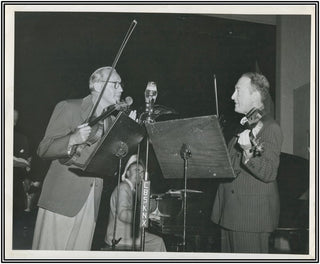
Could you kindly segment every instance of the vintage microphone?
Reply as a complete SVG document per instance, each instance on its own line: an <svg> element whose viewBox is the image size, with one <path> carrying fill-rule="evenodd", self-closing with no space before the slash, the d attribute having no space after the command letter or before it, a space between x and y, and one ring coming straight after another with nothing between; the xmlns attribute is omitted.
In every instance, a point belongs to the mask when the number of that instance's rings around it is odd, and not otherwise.
<svg viewBox="0 0 320 264"><path fill-rule="evenodd" d="M145 230L148 226L149 207L150 191L150 185L148 168L149 150L149 140L147 137L146 144L146 150L145 171L144 178L142 182L141 193L141 206L140 217L141 237L140 242L141 246L140 250L144 252L145 246ZM145 113L141 114L148 114L145 120L142 121L145 123L152 123L155 121L152 117L153 110L156 99L158 94L157 89L156 83L152 81L149 81L146 88L145 93L145 102L146 104Z"/></svg>
<svg viewBox="0 0 320 264"><path fill-rule="evenodd" d="M151 81L147 83L147 86L144 94L145 96L145 111L140 114L138 122L139 124L146 123L153 123L159 117L165 115L178 115L178 112L172 108L166 106L160 105L156 105L155 102L158 94L157 89L156 83Z"/></svg>
<svg viewBox="0 0 320 264"><path fill-rule="evenodd" d="M151 123L149 122L154 122L154 120L152 118L153 111L155 102L158 94L157 91L157 87L155 82L151 81L149 82L148 83L145 92L145 97L146 109L147 115L146 122Z"/></svg>

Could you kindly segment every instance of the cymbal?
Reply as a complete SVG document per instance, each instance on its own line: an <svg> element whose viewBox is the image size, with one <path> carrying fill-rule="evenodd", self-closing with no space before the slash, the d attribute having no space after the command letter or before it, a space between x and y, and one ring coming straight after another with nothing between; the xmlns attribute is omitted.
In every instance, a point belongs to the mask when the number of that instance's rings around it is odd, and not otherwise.
<svg viewBox="0 0 320 264"><path fill-rule="evenodd" d="M166 193L162 193L158 194L152 194L151 193L150 198L153 199L161 198L166 195Z"/></svg>
<svg viewBox="0 0 320 264"><path fill-rule="evenodd" d="M167 194L175 195L179 195L183 193L184 193L185 190L183 189L179 189L181 190L171 190L167 191ZM204 192L202 191L196 190L186 189L186 192L189 194L200 194Z"/></svg>

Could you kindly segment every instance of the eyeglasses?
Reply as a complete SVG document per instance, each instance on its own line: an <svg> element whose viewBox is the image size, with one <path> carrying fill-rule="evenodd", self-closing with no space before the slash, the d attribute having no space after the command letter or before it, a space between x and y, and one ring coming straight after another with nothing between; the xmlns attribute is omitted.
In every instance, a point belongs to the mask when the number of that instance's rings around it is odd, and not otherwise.
<svg viewBox="0 0 320 264"><path fill-rule="evenodd" d="M124 85L122 82L116 82L108 81L108 83L113 83L114 85L113 89L114 88L115 89L119 89L121 86L123 89ZM99 81L97 82L105 83L105 81Z"/></svg>

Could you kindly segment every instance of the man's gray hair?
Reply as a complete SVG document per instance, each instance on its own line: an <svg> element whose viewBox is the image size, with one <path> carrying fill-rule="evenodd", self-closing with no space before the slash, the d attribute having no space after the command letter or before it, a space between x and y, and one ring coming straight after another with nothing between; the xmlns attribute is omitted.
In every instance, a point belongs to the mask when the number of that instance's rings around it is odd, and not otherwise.
<svg viewBox="0 0 320 264"><path fill-rule="evenodd" d="M259 73L255 72L247 72L242 75L242 77L248 77L251 81L251 85L260 93L262 102L265 101L266 98L268 98L270 86L269 82L265 76Z"/></svg>
<svg viewBox="0 0 320 264"><path fill-rule="evenodd" d="M94 90L94 83L96 83L98 81L102 80L102 79L104 75L108 75L112 69L113 68L109 66L105 66L98 69L93 72L89 79L89 88L90 90ZM115 68L113 72L116 72ZM102 81L106 81L105 79Z"/></svg>

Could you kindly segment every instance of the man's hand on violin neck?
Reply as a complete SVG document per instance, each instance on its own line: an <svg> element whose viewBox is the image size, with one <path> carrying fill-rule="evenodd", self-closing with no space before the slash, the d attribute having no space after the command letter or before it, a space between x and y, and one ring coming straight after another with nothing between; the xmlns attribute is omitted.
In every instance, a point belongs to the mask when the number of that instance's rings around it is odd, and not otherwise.
<svg viewBox="0 0 320 264"><path fill-rule="evenodd" d="M91 132L91 128L87 123L79 126L78 127L76 130L70 137L69 145L72 145L81 144L87 141L88 138Z"/></svg>

